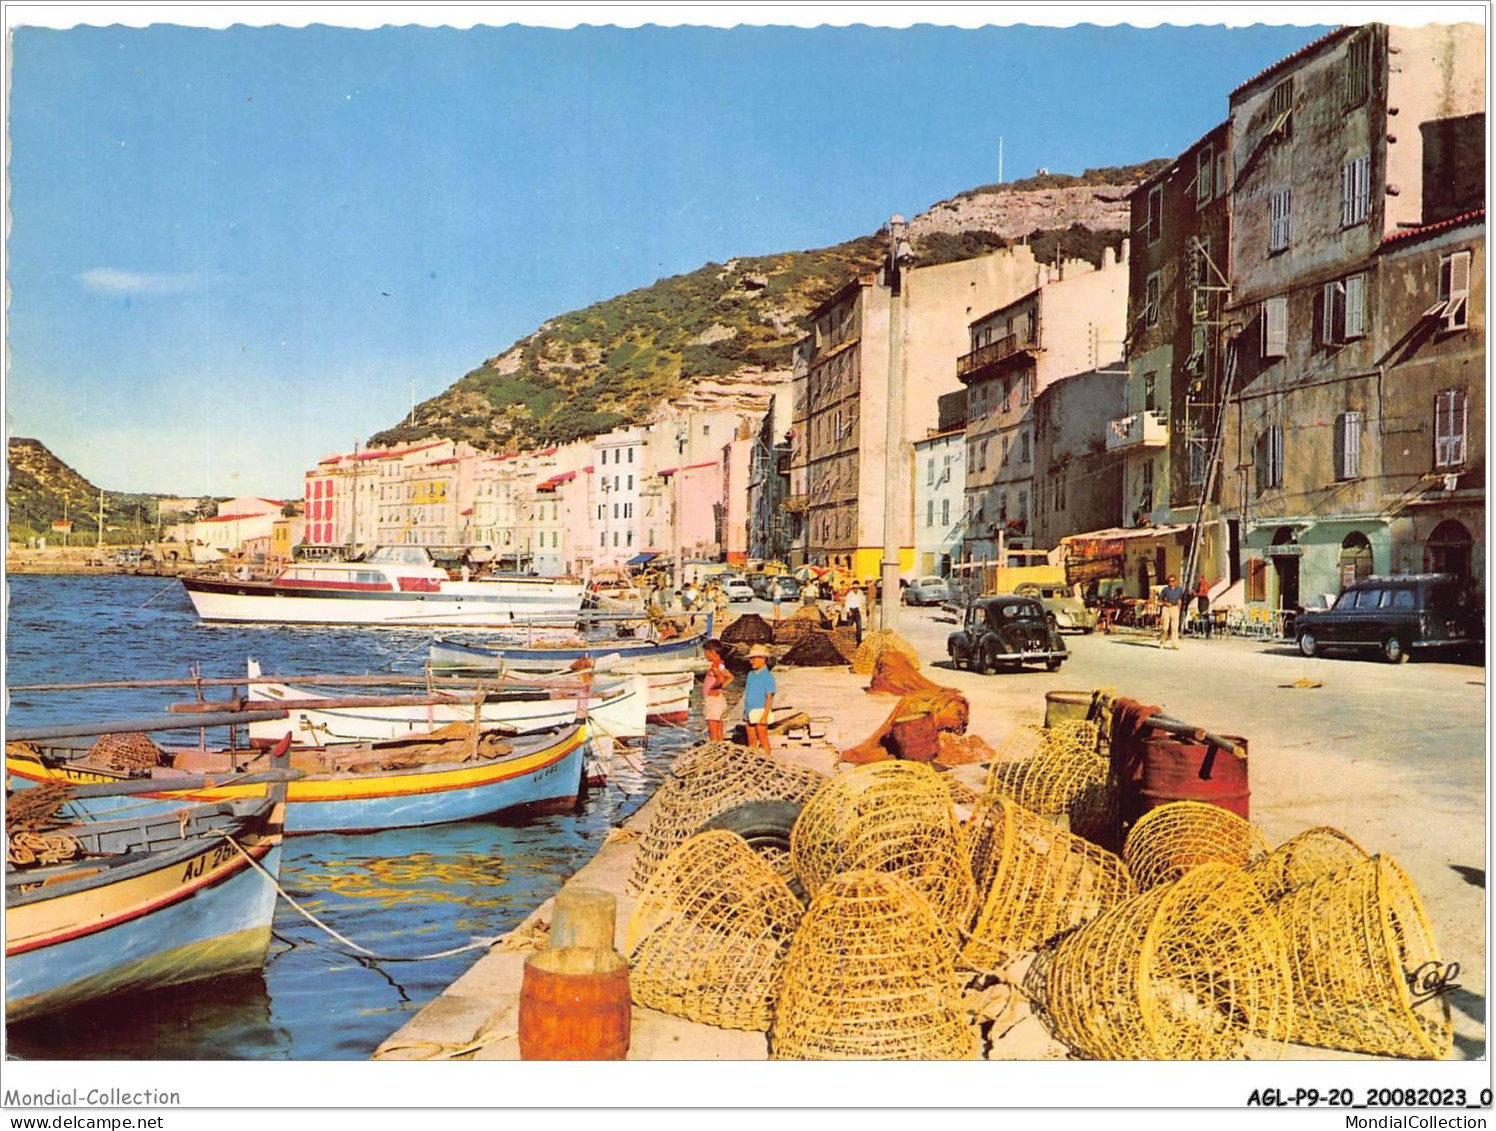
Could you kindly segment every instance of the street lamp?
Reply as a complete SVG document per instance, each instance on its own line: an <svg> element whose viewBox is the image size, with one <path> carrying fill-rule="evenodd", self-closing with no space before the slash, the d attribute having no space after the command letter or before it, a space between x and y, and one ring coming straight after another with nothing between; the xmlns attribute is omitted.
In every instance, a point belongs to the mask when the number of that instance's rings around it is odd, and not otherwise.
<svg viewBox="0 0 1496 1131"><path fill-rule="evenodd" d="M889 244L885 269L885 283L889 289L889 330L885 452L884 515L884 551L881 567L881 627L890 631L897 628L899 609L899 519L908 470L902 457L904 422L904 343L902 271L915 260L907 235L903 216L895 213L889 220Z"/></svg>

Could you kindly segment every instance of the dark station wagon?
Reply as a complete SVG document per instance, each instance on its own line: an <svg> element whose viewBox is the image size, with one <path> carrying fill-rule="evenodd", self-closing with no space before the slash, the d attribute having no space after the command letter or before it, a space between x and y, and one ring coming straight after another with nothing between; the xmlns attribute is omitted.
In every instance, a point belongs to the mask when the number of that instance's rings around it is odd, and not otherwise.
<svg viewBox="0 0 1496 1131"><path fill-rule="evenodd" d="M1467 646L1482 638L1482 619L1469 590L1450 574L1416 574L1387 577L1371 577L1348 586L1329 609L1305 611L1297 616L1294 626L1300 652L1310 657L1338 648L1378 651L1387 662L1405 663L1412 651Z"/></svg>
<svg viewBox="0 0 1496 1131"><path fill-rule="evenodd" d="M1043 663L1051 671L1056 671L1069 656L1054 618L1035 597L1002 594L978 598L967 607L962 628L948 637L947 650L955 668L968 667L979 672L996 670L1003 667L1019 668L1026 663Z"/></svg>

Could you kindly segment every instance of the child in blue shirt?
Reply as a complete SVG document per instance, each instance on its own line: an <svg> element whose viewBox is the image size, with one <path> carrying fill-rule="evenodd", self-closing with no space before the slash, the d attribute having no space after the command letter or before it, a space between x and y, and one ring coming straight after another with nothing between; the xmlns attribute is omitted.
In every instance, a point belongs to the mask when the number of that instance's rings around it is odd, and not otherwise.
<svg viewBox="0 0 1496 1131"><path fill-rule="evenodd" d="M749 747L769 752L768 725L776 685L774 677L767 667L767 662L770 655L769 649L763 645L754 645L749 652L751 669L746 678L742 704Z"/></svg>

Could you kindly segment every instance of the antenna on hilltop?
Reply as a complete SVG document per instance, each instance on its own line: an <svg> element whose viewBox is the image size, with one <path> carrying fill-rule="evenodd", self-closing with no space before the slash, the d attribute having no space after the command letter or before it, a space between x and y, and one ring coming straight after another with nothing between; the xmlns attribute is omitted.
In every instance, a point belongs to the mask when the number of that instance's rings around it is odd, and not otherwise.
<svg viewBox="0 0 1496 1131"><path fill-rule="evenodd" d="M1001 134L999 140L999 160L998 177L997 179L999 184L1003 183L1003 146L1004 140Z"/></svg>
<svg viewBox="0 0 1496 1131"><path fill-rule="evenodd" d="M407 419L407 423L413 423L414 419L414 413L416 406L416 377L410 378L410 408Z"/></svg>

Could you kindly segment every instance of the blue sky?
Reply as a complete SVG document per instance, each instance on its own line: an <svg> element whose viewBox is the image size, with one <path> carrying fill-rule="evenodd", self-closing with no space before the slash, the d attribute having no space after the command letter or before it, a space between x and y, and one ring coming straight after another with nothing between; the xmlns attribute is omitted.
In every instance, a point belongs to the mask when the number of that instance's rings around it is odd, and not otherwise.
<svg viewBox="0 0 1496 1131"><path fill-rule="evenodd" d="M1321 28L679 28L183 28L17 28L10 100L9 369L6 406L10 434L34 437L105 489L297 495L303 469L402 418L412 395L430 397L555 314L732 256L820 246L874 231L892 211L914 214L961 190L996 180L999 135L1007 178L1171 156L1225 116L1230 88L1322 32Z"/></svg>

